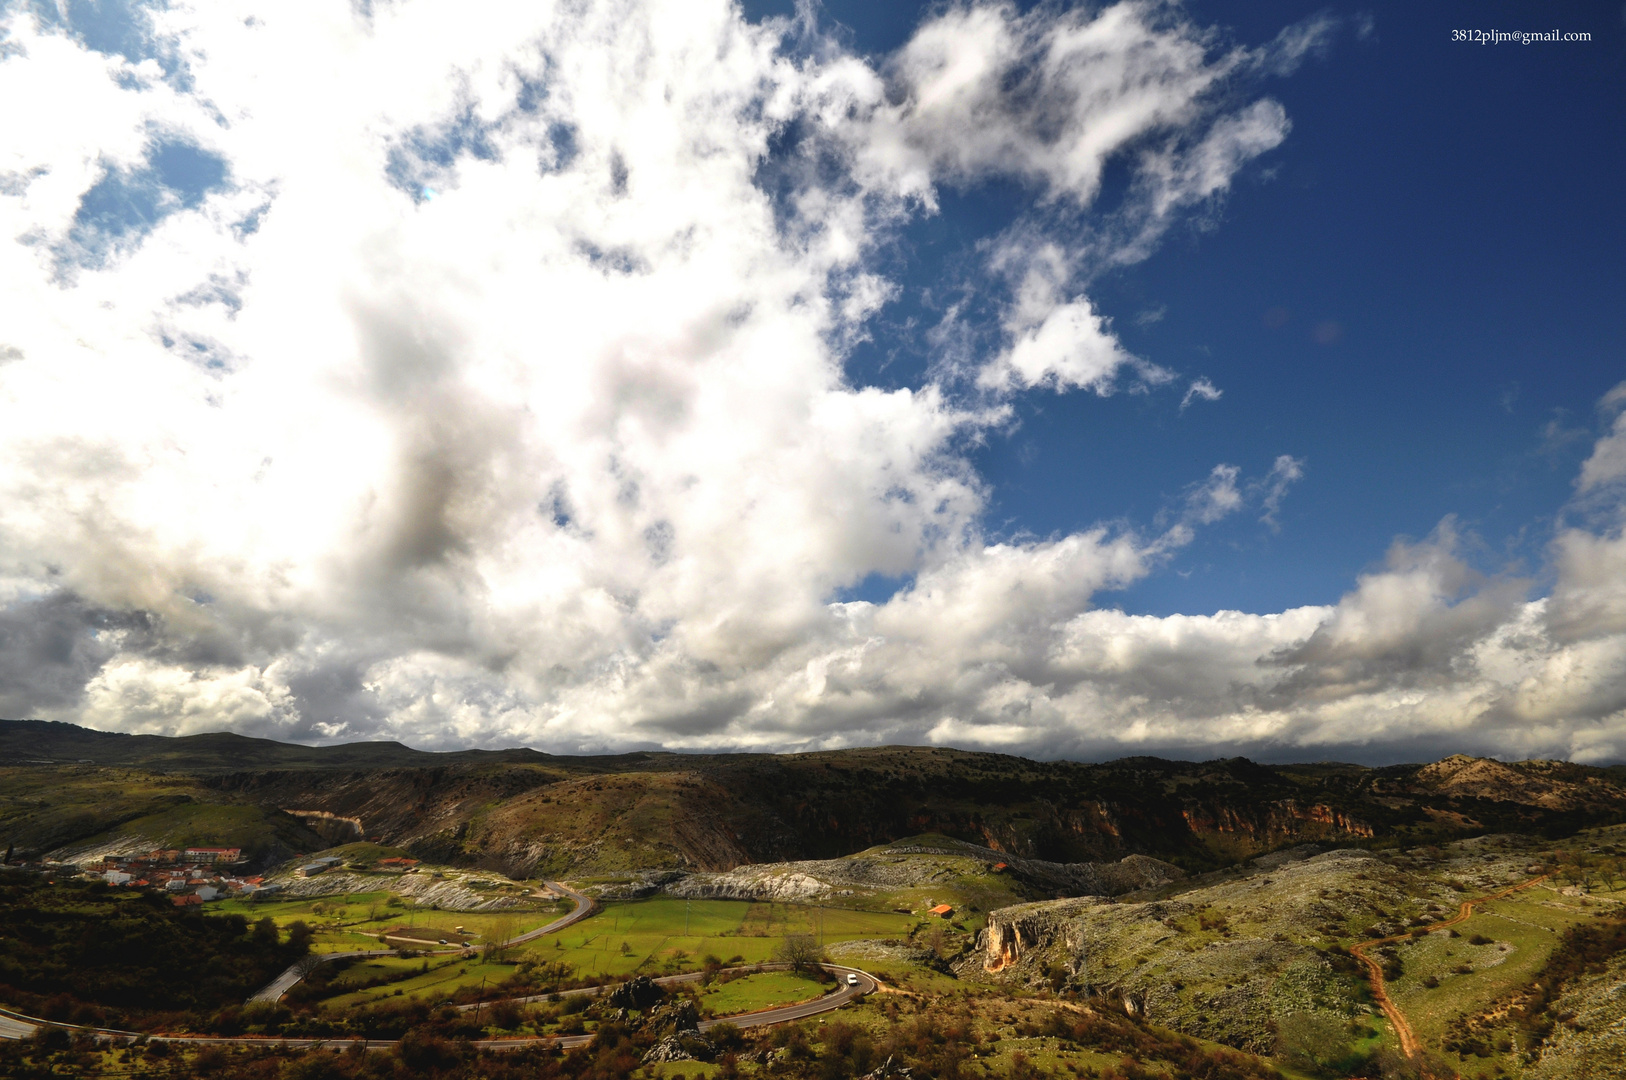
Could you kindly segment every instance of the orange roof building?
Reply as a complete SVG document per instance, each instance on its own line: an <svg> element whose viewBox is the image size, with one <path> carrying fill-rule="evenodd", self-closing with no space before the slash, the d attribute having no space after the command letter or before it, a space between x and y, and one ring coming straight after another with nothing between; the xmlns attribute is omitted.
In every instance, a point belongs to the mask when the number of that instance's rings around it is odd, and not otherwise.
<svg viewBox="0 0 1626 1080"><path fill-rule="evenodd" d="M941 918L947 918L953 914L953 906L946 904L940 904L929 909L929 914Z"/></svg>

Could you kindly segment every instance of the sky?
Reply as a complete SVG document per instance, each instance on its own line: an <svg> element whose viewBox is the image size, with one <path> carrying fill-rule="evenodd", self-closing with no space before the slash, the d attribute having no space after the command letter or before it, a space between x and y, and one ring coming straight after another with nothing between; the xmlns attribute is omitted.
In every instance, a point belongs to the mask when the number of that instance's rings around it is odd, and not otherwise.
<svg viewBox="0 0 1626 1080"><path fill-rule="evenodd" d="M0 2L0 553L0 715L168 735L220 730L312 743L390 738L428 749L527 745L546 750L789 750L905 742L1094 760L1133 754L1384 762L1461 754L1626 761L1626 6L1477 4L1473 16L1407 3L892 4L627 0L473 6L446 2Z"/></svg>

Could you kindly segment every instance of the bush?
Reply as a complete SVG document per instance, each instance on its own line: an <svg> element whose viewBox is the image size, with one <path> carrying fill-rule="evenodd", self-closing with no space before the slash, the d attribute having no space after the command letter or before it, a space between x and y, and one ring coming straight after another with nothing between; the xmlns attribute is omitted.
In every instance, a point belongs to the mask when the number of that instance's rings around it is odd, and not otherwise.
<svg viewBox="0 0 1626 1080"><path fill-rule="evenodd" d="M16 1007L40 1009L47 1018L123 1026L134 1021L107 1013L108 1009L149 1016L162 1012L207 1014L242 1001L301 954L297 946L276 941L274 924L268 934L263 921L252 929L242 916L207 916L177 909L163 896L83 882L47 883L34 875L0 871L0 918L6 925L6 947L0 951L0 994Z"/></svg>
<svg viewBox="0 0 1626 1080"><path fill-rule="evenodd" d="M395 1049L396 1056L407 1068L416 1072L444 1069L458 1064L464 1056L459 1046L452 1041L418 1030L411 1030L402 1036Z"/></svg>
<svg viewBox="0 0 1626 1080"><path fill-rule="evenodd" d="M1347 1024L1325 1013L1300 1012L1284 1016L1277 1022L1276 1054L1292 1066L1311 1072L1326 1071L1349 1056L1351 1042Z"/></svg>

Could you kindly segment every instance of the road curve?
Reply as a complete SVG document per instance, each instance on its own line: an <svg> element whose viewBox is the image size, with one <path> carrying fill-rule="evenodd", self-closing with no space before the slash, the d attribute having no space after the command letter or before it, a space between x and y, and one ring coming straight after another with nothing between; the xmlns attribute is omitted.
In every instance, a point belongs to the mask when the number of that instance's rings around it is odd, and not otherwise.
<svg viewBox="0 0 1626 1080"><path fill-rule="evenodd" d="M594 913L599 907L594 899L572 889L561 882L544 882L550 889L571 899L577 905L571 912L555 921L535 930L517 936L502 944L513 945L525 943L548 934L562 930Z"/></svg>
<svg viewBox="0 0 1626 1080"><path fill-rule="evenodd" d="M316 966L342 959L352 959L375 956L394 955L395 949L342 951L329 954L311 954L292 965L269 984L250 997L249 1002L278 1002ZM502 944L509 945L520 944L565 928L591 914L597 907L596 901L558 882L545 882L549 887L571 899L576 905L572 912L544 926L516 937ZM463 946L440 950L426 950L429 954L463 952Z"/></svg>
<svg viewBox="0 0 1626 1080"><path fill-rule="evenodd" d="M879 979L862 969L823 963L823 968L840 978L837 991L804 1002L705 1020L697 1025L704 1032L726 1022L743 1029L795 1022L838 1009L880 988ZM392 1049L398 1040L376 1040L187 1035L147 1035L147 1041L199 1046L252 1046L290 1048L330 1047L344 1050L357 1045L370 1050ZM55 1026L93 1036L100 1041L125 1044L143 1036L136 1032L59 1024L7 1010L0 1017L0 1038L17 1039L30 1037L39 1026ZM593 1034L574 1036L541 1036L475 1040L472 1045L485 1050L511 1050L535 1047L572 1048L590 1044ZM665 985L701 979L702 973L696 972L654 980ZM558 992L563 996L569 994L597 994L607 987L599 986ZM762 968L778 968L790 966L774 964L722 970L753 971ZM550 995L539 995L511 1000L522 1002L541 1000ZM849 974L858 977L856 986L845 980Z"/></svg>
<svg viewBox="0 0 1626 1080"><path fill-rule="evenodd" d="M1404 1013L1388 994L1381 965L1366 952L1379 946L1409 939L1412 935L1408 933L1359 942L1348 950L1366 967L1374 998L1394 1028L1403 1054L1409 1058L1415 1058L1421 1050L1421 1045ZM1447 929L1466 921L1472 914L1476 906L1504 898L1518 891L1532 887L1547 879L1550 875L1544 874L1493 894L1461 903L1458 914L1449 920L1420 927L1430 932Z"/></svg>

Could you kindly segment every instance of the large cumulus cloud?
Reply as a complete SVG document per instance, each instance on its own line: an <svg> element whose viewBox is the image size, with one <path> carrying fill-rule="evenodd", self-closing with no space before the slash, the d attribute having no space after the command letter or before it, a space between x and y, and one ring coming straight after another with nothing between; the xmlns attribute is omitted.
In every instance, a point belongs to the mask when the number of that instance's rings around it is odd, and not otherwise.
<svg viewBox="0 0 1626 1080"><path fill-rule="evenodd" d="M1204 213L1290 126L1260 86L1324 44L1331 24L1315 20L1258 49L1234 46L1161 3L1032 11L984 2L940 8L894 57L858 58L808 20L752 24L721 0L504 5L209 2L129 9L117 26L79 24L47 4L6 9L0 98L33 103L0 116L0 456L0 703L6 711L130 730L234 729L311 740L390 736L421 745L787 747L923 739L1051 752L1465 739L1479 748L1600 756L1618 752L1623 621L1616 444L1603 440L1579 482L1576 526L1555 540L1551 596L1533 601L1524 582L1478 579L1459 561L1452 528L1396 552L1336 607L1153 619L1094 609L1096 594L1149 574L1202 527L1232 513L1272 516L1304 470L1288 449L1266 477L1196 462L1188 500L1145 528L1110 523L1056 538L990 536L968 448L1007 422L1016 393L1164 391L1180 374L1126 351L1087 294L1094 273L1144 256L1181 215ZM899 389L853 383L843 360L898 287L883 271L897 228L936 209L942 189L995 179L1019 184L1031 205L980 249L980 299L948 313L927 376ZM839 600L876 577L906 584L880 604ZM1102 171L1118 160L1130 178L1119 198L1102 206Z"/></svg>

